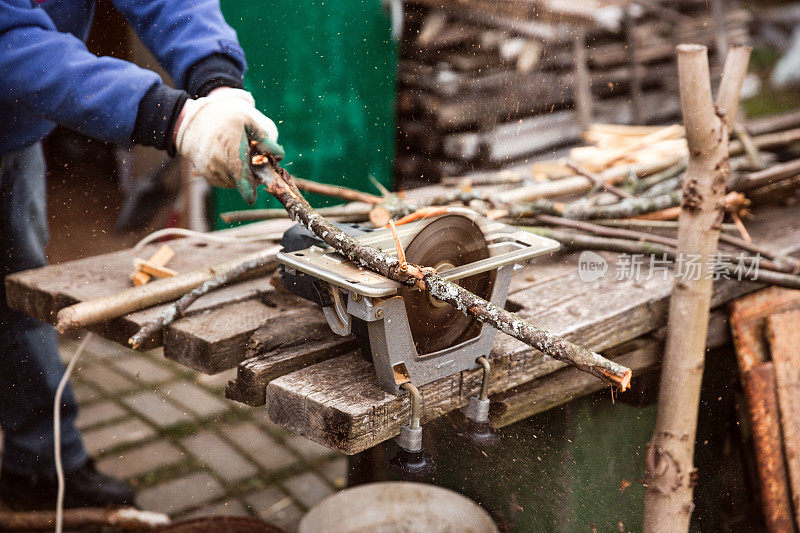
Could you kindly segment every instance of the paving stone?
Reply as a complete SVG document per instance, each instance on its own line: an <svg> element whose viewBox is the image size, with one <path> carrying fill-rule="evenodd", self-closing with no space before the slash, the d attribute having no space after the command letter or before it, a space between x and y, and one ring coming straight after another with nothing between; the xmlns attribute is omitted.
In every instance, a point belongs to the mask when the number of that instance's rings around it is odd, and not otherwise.
<svg viewBox="0 0 800 533"><path fill-rule="evenodd" d="M83 433L83 437L84 443L90 455L104 452L117 447L123 444L149 439L155 435L155 430L140 420L136 419L131 419L116 424L88 431Z"/></svg>
<svg viewBox="0 0 800 533"><path fill-rule="evenodd" d="M137 356L127 357L114 362L114 366L122 372L129 376L137 382L150 384L157 383L162 383L175 377L174 375L164 367L149 359L135 355Z"/></svg>
<svg viewBox="0 0 800 533"><path fill-rule="evenodd" d="M287 533L295 533L303 514L301 510L296 504L292 503L278 511L268 518L264 519L271 524L278 527Z"/></svg>
<svg viewBox="0 0 800 533"><path fill-rule="evenodd" d="M71 359L80 344L81 339L74 337L70 334L63 334L58 336L57 344L59 353L63 362L67 362Z"/></svg>
<svg viewBox="0 0 800 533"><path fill-rule="evenodd" d="M177 463L185 458L183 452L167 441L162 440L133 448L104 458L97 463L98 468L103 472L121 478L131 478L155 471L163 467Z"/></svg>
<svg viewBox="0 0 800 533"><path fill-rule="evenodd" d="M244 504L238 500L233 499L229 499L222 502L206 505L181 517L181 520L195 518L221 516L250 516Z"/></svg>
<svg viewBox="0 0 800 533"><path fill-rule="evenodd" d="M170 399L178 403L203 418L221 414L233 408L233 404L222 397L215 395L196 385L186 381L163 385L157 390L161 395Z"/></svg>
<svg viewBox="0 0 800 533"><path fill-rule="evenodd" d="M92 404L92 405L80 408L78 417L76 423L77 427L82 430L109 421L125 417L127 412L114 402L107 400Z"/></svg>
<svg viewBox="0 0 800 533"><path fill-rule="evenodd" d="M72 387L77 401L82 405L93 401L100 398L100 394L93 387L83 383L72 381Z"/></svg>
<svg viewBox="0 0 800 533"><path fill-rule="evenodd" d="M179 422L188 422L192 421L191 416L183 410L152 392L144 391L123 399L125 403L143 417L160 427L165 427L173 425Z"/></svg>
<svg viewBox="0 0 800 533"><path fill-rule="evenodd" d="M306 472L290 478L283 482L283 486L292 494L295 499L309 509L334 491L322 478L313 472Z"/></svg>
<svg viewBox="0 0 800 533"><path fill-rule="evenodd" d="M346 487L348 478L349 468L348 459L345 457L339 457L322 465L319 469L320 473L331 483L338 489L342 489Z"/></svg>
<svg viewBox="0 0 800 533"><path fill-rule="evenodd" d="M220 428L228 438L237 444L255 461L263 468L271 472L276 472L296 464L297 460L294 455L265 432L249 421L234 425L225 425Z"/></svg>
<svg viewBox="0 0 800 533"><path fill-rule="evenodd" d="M138 353L133 350L120 344L103 338L96 334L86 347L85 353L91 357L105 360ZM77 344L75 344L75 348L77 348ZM81 341L79 339L77 343Z"/></svg>
<svg viewBox="0 0 800 533"><path fill-rule="evenodd" d="M259 491L253 493L245 497L245 500L252 511L260 518L272 524L283 528L289 530L285 527L286 523L296 528L296 524L302 515L300 509L292 499L291 496L287 495L275 487L268 487Z"/></svg>
<svg viewBox="0 0 800 533"><path fill-rule="evenodd" d="M188 449L193 455L216 472L221 477L230 482L254 476L258 472L257 468L217 434L209 430L205 430L197 434L192 435L181 440L182 445Z"/></svg>
<svg viewBox="0 0 800 533"><path fill-rule="evenodd" d="M162 484L139 491L137 501L142 509L166 513L172 516L215 500L224 495L224 489L211 475L205 472L200 472L181 478L172 480Z"/></svg>
<svg viewBox="0 0 800 533"><path fill-rule="evenodd" d="M335 452L324 446L299 435L292 435L288 437L283 441L291 448L300 454L304 459L311 461L318 460L328 456L332 456Z"/></svg>
<svg viewBox="0 0 800 533"><path fill-rule="evenodd" d="M81 368L76 374L80 380L91 382L108 394L113 394L134 389L136 385L133 381L112 370L107 366L100 363L96 363L91 365Z"/></svg>

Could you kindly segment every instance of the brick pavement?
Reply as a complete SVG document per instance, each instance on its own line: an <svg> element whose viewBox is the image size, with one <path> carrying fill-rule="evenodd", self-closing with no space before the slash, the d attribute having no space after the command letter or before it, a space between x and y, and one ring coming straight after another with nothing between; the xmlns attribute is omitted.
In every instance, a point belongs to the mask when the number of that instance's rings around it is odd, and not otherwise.
<svg viewBox="0 0 800 533"><path fill-rule="evenodd" d="M165 359L160 350L138 353L95 336L84 353L73 378L73 386L82 408L78 422L87 445L102 470L125 479L139 490L138 504L143 508L167 513L175 519L214 515L258 516L291 532L304 512L324 497L345 485L347 466L345 457L305 439L289 434L269 421L264 408L252 408L224 399L224 386L236 370L213 376L198 374ZM70 358L78 344L74 339L61 339L62 356Z"/></svg>

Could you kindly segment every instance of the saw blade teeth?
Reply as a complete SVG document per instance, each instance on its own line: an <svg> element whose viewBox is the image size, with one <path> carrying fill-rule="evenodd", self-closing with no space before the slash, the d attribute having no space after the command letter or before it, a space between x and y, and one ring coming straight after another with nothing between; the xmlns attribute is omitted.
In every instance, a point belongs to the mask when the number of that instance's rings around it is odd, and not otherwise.
<svg viewBox="0 0 800 533"><path fill-rule="evenodd" d="M489 251L484 235L476 223L463 215L449 214L435 219L424 226L411 240L405 249L407 262L421 266L435 268L440 272L487 258ZM399 294L403 296L413 339L420 355L429 354L453 346L478 335L481 325L474 319L453 308L448 304L437 301L424 292L412 288L402 289ZM490 299L495 273L491 271L459 280L461 286L486 299Z"/></svg>

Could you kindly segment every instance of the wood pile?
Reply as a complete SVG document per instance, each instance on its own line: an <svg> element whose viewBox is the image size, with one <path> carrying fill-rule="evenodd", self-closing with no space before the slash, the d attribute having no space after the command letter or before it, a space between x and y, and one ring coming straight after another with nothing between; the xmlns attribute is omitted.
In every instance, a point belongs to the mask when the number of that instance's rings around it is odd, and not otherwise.
<svg viewBox="0 0 800 533"><path fill-rule="evenodd" d="M495 168L537 153L574 142L591 121L624 124L662 123L680 115L674 47L680 42L696 42L709 47L714 68L721 63L715 51L729 39L741 41L746 33L747 13L731 9L715 17L711 4L692 0L632 3L626 10L621 2L586 0L579 2L528 0L508 0L499 3L476 0L405 0L398 77L398 149L395 172L401 189L474 170Z"/></svg>

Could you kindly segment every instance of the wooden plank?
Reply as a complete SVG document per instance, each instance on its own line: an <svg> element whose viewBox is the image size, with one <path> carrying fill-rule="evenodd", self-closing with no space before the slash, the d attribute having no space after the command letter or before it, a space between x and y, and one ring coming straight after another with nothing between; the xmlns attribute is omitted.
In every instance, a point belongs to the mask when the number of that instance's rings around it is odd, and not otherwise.
<svg viewBox="0 0 800 533"><path fill-rule="evenodd" d="M54 323L57 311L66 306L93 298L112 294L131 287L129 275L133 260L138 257L151 257L160 244L151 244L138 251L129 249L12 274L6 278L7 301L12 308L49 323ZM269 246L277 253L279 246L262 242L209 242L191 238L170 241L170 246L176 253L169 266L179 272L188 272L254 252ZM127 346L127 339L165 307L157 306L91 327L92 331ZM235 301L250 298L269 287L269 280L255 280L203 296L187 310L192 313L211 308L227 301ZM215 235L232 238L279 232L287 228L292 222L277 220L216 232ZM161 345L162 339L158 336L143 344L142 349L148 349Z"/></svg>
<svg viewBox="0 0 800 533"><path fill-rule="evenodd" d="M736 352L739 369L742 375L751 368L767 360L769 355L767 344L766 330L767 318L772 315L796 310L800 310L800 291L775 287L770 287L735 300L730 306L730 314L731 330Z"/></svg>
<svg viewBox="0 0 800 533"><path fill-rule="evenodd" d="M208 374L214 374L235 366L244 359L248 340L253 332L261 326L292 319L292 313L287 308L264 304L261 299L251 299L235 303L227 302L222 306L189 316L168 326L164 333L164 354L166 358Z"/></svg>
<svg viewBox="0 0 800 533"><path fill-rule="evenodd" d="M362 451L397 434L409 415L408 399L386 394L379 388L371 365L352 352L275 379L268 384L266 397L270 416L276 422L293 431L325 445L350 454ZM585 284L573 273L515 293L509 300L511 304L521 306L519 313L542 327L593 350L602 350L625 342L664 325L671 282L658 279L620 282L607 278ZM513 339L500 335L491 354L494 369L491 392L496 394L563 368L563 364L539 353ZM470 371L422 387L423 398L423 420L430 420L462 406L479 388L480 372ZM768 247L780 242L793 242L792 246L777 249L786 254L800 247L800 228L785 225L760 223L750 227L754 238ZM712 304L719 305L759 288L758 284L727 280L717 284ZM770 211L773 220L794 219L800 209L787 207Z"/></svg>
<svg viewBox="0 0 800 533"><path fill-rule="evenodd" d="M800 524L800 328L800 312L796 311L770 316L767 320L767 331L775 374L775 378L786 462L792 496L792 500L796 521Z"/></svg>
<svg viewBox="0 0 800 533"><path fill-rule="evenodd" d="M781 532L790 532L795 531L792 516L792 510L789 486L782 449L774 366L772 362L761 362L744 371L743 383L748 405L751 432L756 454L762 507L768 531Z"/></svg>
<svg viewBox="0 0 800 533"><path fill-rule="evenodd" d="M298 369L321 360L324 355L330 353L329 358L355 347L352 337L342 337L332 332L318 307L303 300L296 310L291 312L278 322L264 324L251 334L246 346L245 359L238 367L236 379L230 381L226 391L226 397L252 406L263 405L266 384L270 379ZM345 348L336 348L341 344Z"/></svg>

